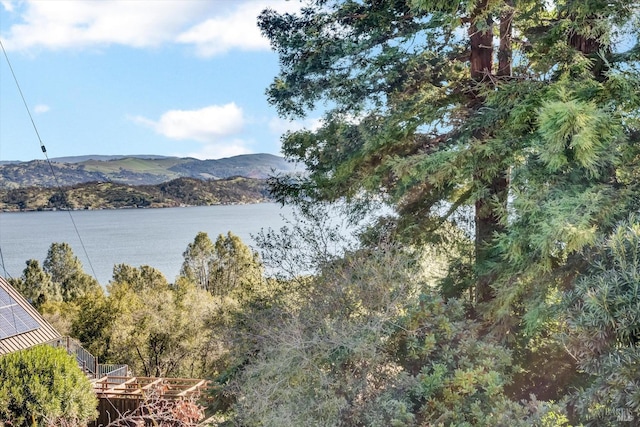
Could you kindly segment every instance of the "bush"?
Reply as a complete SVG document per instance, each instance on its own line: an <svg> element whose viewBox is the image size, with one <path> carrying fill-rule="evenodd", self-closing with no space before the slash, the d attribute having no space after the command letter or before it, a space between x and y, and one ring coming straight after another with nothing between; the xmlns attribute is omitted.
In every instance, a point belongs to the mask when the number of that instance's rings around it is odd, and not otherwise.
<svg viewBox="0 0 640 427"><path fill-rule="evenodd" d="M418 267L420 263L403 249L387 247L348 253L323 269L304 294L309 298L299 309L283 313L278 321L262 322L255 329L262 340L255 357L246 364L235 382L235 423L246 426L416 426L420 425L473 426L566 426L566 417L553 405L533 400L525 405L509 399L504 390L514 371L510 351L482 333L481 325L467 318L462 302L452 299L446 302L426 283Z"/></svg>
<svg viewBox="0 0 640 427"><path fill-rule="evenodd" d="M64 350L46 346L39 346L0 357L0 419L7 424L15 427L80 426L95 418L97 401L89 381L72 358Z"/></svg>
<svg viewBox="0 0 640 427"><path fill-rule="evenodd" d="M609 237L598 246L602 252L592 261L590 269L578 282L574 290L568 293L565 300L568 307L566 322L566 345L577 361L579 370L586 375L585 384L575 395L574 405L577 413L585 422L597 425L619 425L623 421L640 420L640 369L638 362L640 355L640 258L640 218L633 217L619 225Z"/></svg>

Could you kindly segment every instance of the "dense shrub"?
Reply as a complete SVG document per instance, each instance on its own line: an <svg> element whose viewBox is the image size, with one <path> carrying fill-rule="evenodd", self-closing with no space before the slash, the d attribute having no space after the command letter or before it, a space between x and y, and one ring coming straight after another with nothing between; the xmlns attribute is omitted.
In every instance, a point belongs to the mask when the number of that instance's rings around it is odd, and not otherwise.
<svg viewBox="0 0 640 427"><path fill-rule="evenodd" d="M577 361L580 371L587 375L586 383L575 396L575 408L582 421L596 425L619 425L623 422L640 420L640 367L638 363L640 356L640 277L640 218L634 217L619 225L609 238L601 243L601 253L593 261L589 272L579 280L574 291L568 293L566 300L568 304L566 345Z"/></svg>
<svg viewBox="0 0 640 427"><path fill-rule="evenodd" d="M544 403L533 401L526 405L510 400L503 391L514 370L509 350L482 333L479 323L467 318L463 305L456 300L444 301L420 273L419 262L402 250L388 247L349 253L322 271L304 293L309 299L297 309L281 314L279 321L264 322L255 328L262 340L257 356L248 363L236 382L236 422L244 426L414 426L422 425L469 426L498 426L565 425L566 418Z"/></svg>
<svg viewBox="0 0 640 427"><path fill-rule="evenodd" d="M72 358L64 350L46 346L40 346L6 355L0 358L0 420L13 427L82 426L95 417L97 402L89 381Z"/></svg>

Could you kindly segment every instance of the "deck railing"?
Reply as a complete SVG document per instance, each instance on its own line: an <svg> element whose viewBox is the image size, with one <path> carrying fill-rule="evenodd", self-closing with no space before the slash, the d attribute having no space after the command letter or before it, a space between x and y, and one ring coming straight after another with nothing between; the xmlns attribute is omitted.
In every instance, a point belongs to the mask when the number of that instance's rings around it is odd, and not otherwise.
<svg viewBox="0 0 640 427"><path fill-rule="evenodd" d="M95 378L101 378L105 376L128 377L129 373L128 365L124 364L98 364L97 374Z"/></svg>
<svg viewBox="0 0 640 427"><path fill-rule="evenodd" d="M127 365L99 364L98 359L85 349L82 346L78 341L70 337L63 337L47 342L48 345L65 348L68 354L73 355L81 369L89 376L94 379L101 378L107 375L128 376L129 374Z"/></svg>

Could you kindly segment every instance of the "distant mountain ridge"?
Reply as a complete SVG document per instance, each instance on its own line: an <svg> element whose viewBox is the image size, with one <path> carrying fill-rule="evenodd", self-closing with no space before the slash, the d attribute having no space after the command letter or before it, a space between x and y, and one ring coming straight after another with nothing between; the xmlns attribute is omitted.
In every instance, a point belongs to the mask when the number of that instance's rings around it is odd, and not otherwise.
<svg viewBox="0 0 640 427"><path fill-rule="evenodd" d="M300 168L281 157L265 153L242 155L214 160L203 160L153 155L115 155L111 156L93 155L55 158L51 158L51 167L43 159L25 162L11 162L0 164L0 189L12 189L28 187L43 187L68 186L92 182L109 182L130 185L157 185L180 178L194 178L203 180L222 179L238 176L249 178L264 179L275 174L299 171Z"/></svg>
<svg viewBox="0 0 640 427"><path fill-rule="evenodd" d="M54 162L63 163L79 163L90 160L106 161L117 160L128 158L151 159L156 159L177 158L174 156L150 155L85 155L81 156L72 156L51 158L50 160Z"/></svg>

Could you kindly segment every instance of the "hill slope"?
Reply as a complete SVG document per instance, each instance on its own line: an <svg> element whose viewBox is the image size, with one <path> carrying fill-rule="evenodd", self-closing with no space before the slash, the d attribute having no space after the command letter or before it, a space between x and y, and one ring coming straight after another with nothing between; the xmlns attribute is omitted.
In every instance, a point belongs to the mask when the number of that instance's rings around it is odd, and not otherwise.
<svg viewBox="0 0 640 427"><path fill-rule="evenodd" d="M282 158L271 154L250 154L215 160L205 160L147 155L133 156L87 156L52 159L51 167L45 161L15 162L0 165L0 189L14 189L28 187L41 187L70 186L91 182L108 182L131 185L158 185L178 178L221 179L237 176L260 179L264 179L276 173L293 171L296 167Z"/></svg>
<svg viewBox="0 0 640 427"><path fill-rule="evenodd" d="M63 187L61 192L57 188L33 187L0 190L0 211L22 211L68 209L99 209L146 208L189 206L200 206L224 204L242 204L266 202L270 200L266 181L252 178L236 177L219 180L210 180L204 181L193 178L180 178L160 184L135 186L110 182L92 182Z"/></svg>

